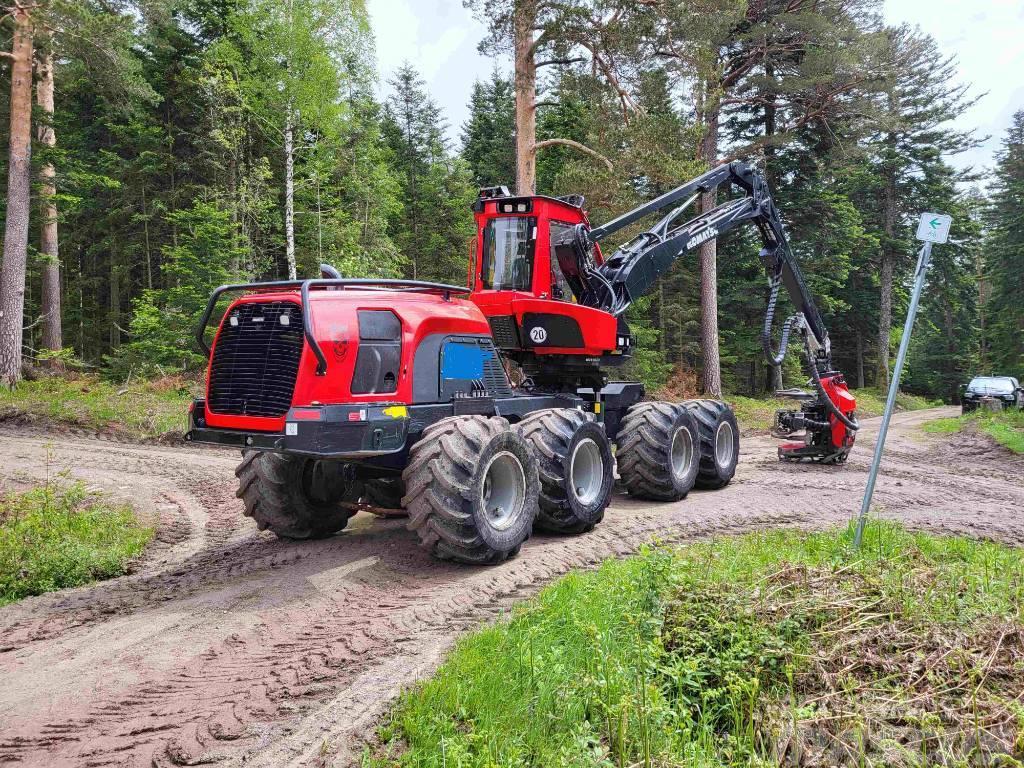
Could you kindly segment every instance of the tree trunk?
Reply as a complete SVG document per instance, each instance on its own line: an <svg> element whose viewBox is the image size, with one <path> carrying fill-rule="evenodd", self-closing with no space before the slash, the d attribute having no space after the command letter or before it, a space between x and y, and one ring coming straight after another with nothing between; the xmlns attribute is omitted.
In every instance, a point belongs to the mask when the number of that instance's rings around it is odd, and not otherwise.
<svg viewBox="0 0 1024 768"><path fill-rule="evenodd" d="M30 215L32 79L33 44L31 22L28 10L16 5L12 12L14 27L12 46L8 186L3 261L0 271L0 385L11 387L20 379L21 371L25 278Z"/></svg>
<svg viewBox="0 0 1024 768"><path fill-rule="evenodd" d="M719 347L717 292L717 239L712 239L700 245L699 258L701 277L701 342L703 362L702 387L705 394L712 397L721 397L722 392ZM719 120L720 107L709 100L705 103L705 134L700 146L701 157L710 169L717 163ZM717 194L713 191L700 196L701 212L709 211L716 206Z"/></svg>
<svg viewBox="0 0 1024 768"><path fill-rule="evenodd" d="M117 244L115 243L110 255L109 286L109 316L110 320L109 339L109 344L112 351L117 349L121 342L121 287L120 283L121 271L118 262L118 255Z"/></svg>
<svg viewBox="0 0 1024 768"><path fill-rule="evenodd" d="M975 256L975 273L978 286L977 296L979 338L979 359L980 371L988 371L988 344L986 318L986 309L988 297L987 292L987 283L984 271L984 264L983 257Z"/></svg>
<svg viewBox="0 0 1024 768"><path fill-rule="evenodd" d="M536 92L536 63L534 57L534 29L536 21L536 0L516 0L514 14L514 44L516 139L516 192L520 195L534 195L536 187L536 114L535 110Z"/></svg>
<svg viewBox="0 0 1024 768"><path fill-rule="evenodd" d="M876 386L881 389L887 389L889 385L889 375L890 341L892 321L892 297L894 268L892 255L883 246L880 276L880 297L878 343L878 356Z"/></svg>
<svg viewBox="0 0 1024 768"><path fill-rule="evenodd" d="M41 309L43 317L41 348L58 353L63 348L62 327L60 270L58 251L58 212L56 202L55 169L52 163L46 162L41 169L41 195L40 252L43 256ZM56 137L52 123L54 112L54 77L52 52L48 51L43 55L39 68L39 81L37 85L37 101L46 121L38 127L37 134L40 144L53 149L56 145ZM53 359L50 364L60 368L60 359Z"/></svg>
<svg viewBox="0 0 1024 768"><path fill-rule="evenodd" d="M954 402L958 392L957 372L954 361L958 359L958 347L955 333L956 327L952 306L947 296L942 296L941 301L943 316L944 332L946 339L946 355L941 364L940 372L942 379L943 397L946 402Z"/></svg>
<svg viewBox="0 0 1024 768"><path fill-rule="evenodd" d="M293 115L290 105L286 111L284 141L285 163L285 219L286 241L286 258L289 280L297 280L297 270L295 252L294 227L294 136Z"/></svg>
<svg viewBox="0 0 1024 768"><path fill-rule="evenodd" d="M889 383L890 339L892 324L893 279L896 255L895 250L895 236L897 213L896 171L891 162L883 171L885 182L883 197L883 217L884 239L881 250L880 279L880 298L878 340L879 348L877 386L887 390ZM896 137L891 133L887 139L891 152L895 152Z"/></svg>
<svg viewBox="0 0 1024 768"><path fill-rule="evenodd" d="M856 367L857 389L865 388L864 346L863 339L863 335L859 327L856 332Z"/></svg>

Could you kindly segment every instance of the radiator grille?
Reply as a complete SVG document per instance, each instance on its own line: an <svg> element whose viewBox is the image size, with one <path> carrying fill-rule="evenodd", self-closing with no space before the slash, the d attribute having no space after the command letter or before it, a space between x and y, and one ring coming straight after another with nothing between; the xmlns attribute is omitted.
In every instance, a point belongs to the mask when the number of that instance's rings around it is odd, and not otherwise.
<svg viewBox="0 0 1024 768"><path fill-rule="evenodd" d="M224 320L215 345L210 372L208 402L211 411L219 414L244 416L279 417L286 413L291 404L304 338L301 308L295 302L246 303L236 306Z"/></svg>
<svg viewBox="0 0 1024 768"><path fill-rule="evenodd" d="M503 366L498 355L492 351L491 357L485 358L483 383L487 391L493 395L504 396L510 396L512 392Z"/></svg>
<svg viewBox="0 0 1024 768"><path fill-rule="evenodd" d="M517 328L514 316L493 316L489 318L492 334L495 343L499 348L508 349L516 349L520 347Z"/></svg>

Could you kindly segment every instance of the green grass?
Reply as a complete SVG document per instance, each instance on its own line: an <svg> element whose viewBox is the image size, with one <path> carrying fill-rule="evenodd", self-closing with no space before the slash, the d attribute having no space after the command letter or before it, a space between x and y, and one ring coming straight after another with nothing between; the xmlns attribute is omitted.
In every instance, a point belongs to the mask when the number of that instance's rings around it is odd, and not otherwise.
<svg viewBox="0 0 1024 768"><path fill-rule="evenodd" d="M773 423L776 409L791 409L795 407L795 401L778 398L754 398L738 395L726 395L725 399L734 410L741 428L745 431L768 431ZM862 418L880 416L884 410L887 393L872 389L851 390L857 400L857 415ZM905 393L898 393L896 404L898 410L904 411L917 410L940 406L941 402Z"/></svg>
<svg viewBox="0 0 1024 768"><path fill-rule="evenodd" d="M88 493L81 483L51 484L22 493L7 493L0 501L0 605L26 597L123 574L131 560L140 554L153 535L153 530L140 525L131 509L123 505L112 505L100 497Z"/></svg>
<svg viewBox="0 0 1024 768"><path fill-rule="evenodd" d="M0 389L0 411L11 417L48 421L61 425L115 433L131 438L154 438L170 433L184 431L188 404L191 400L190 383L183 379L172 377L157 380L115 384L94 376L67 377L53 376L19 383L13 390Z"/></svg>
<svg viewBox="0 0 1024 768"><path fill-rule="evenodd" d="M926 432L941 434L951 434L967 430L977 430L991 437L998 443L1016 454L1024 454L1024 412L1013 409L1000 412L977 410L961 417L935 420L922 425Z"/></svg>
<svg viewBox="0 0 1024 768"><path fill-rule="evenodd" d="M777 531L692 545L676 551L652 550L627 560L607 562L596 572L570 574L496 624L462 640L435 676L403 695L363 758L364 766L660 766L863 765L992 764L996 753L1024 757L1024 561L1019 552L996 544L912 534L890 523L871 523L862 554L851 551L849 531L814 534Z"/></svg>

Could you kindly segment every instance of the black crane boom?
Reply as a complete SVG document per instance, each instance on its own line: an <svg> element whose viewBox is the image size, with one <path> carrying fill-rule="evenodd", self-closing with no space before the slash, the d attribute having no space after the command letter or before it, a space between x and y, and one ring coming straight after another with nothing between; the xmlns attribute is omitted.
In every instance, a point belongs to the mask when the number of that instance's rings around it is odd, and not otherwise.
<svg viewBox="0 0 1024 768"><path fill-rule="evenodd" d="M599 266L590 259L581 259L589 278L580 298L581 303L600 308L617 316L622 314L635 299L647 294L662 275L683 255L743 224L750 223L757 227L763 243L760 256L769 278L771 289L765 339L766 353L773 362L778 362L770 346L769 333L779 286L783 284L802 318L794 316L787 326L799 324L821 370L829 369L831 353L827 329L808 289L797 261L787 241L781 217L763 175L746 163L736 161L717 167L663 195L598 227L588 230L581 224L574 235L576 251L589 254L594 244L648 216L672 206L672 210L649 229L637 235L620 247ZM730 199L711 210L679 223L684 210L700 195L711 192L723 186L738 187L744 196Z"/></svg>

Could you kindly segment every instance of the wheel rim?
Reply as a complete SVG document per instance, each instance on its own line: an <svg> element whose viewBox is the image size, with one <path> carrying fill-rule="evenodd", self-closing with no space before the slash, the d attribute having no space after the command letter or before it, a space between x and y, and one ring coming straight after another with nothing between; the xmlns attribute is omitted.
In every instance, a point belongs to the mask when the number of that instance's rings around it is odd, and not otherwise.
<svg viewBox="0 0 1024 768"><path fill-rule="evenodd" d="M685 476L691 464L693 456L693 440L690 431L683 426L677 430L673 436L670 453L671 469L673 474L677 479Z"/></svg>
<svg viewBox="0 0 1024 768"><path fill-rule="evenodd" d="M599 446L594 440L587 438L578 443L574 449L570 460L569 477L570 487L575 498L583 505L588 506L597 501L600 496L604 478L604 464Z"/></svg>
<svg viewBox="0 0 1024 768"><path fill-rule="evenodd" d="M525 471L519 459L512 452L502 451L490 459L485 470L481 496L481 501L489 524L495 529L502 530L512 526L525 502L526 484Z"/></svg>
<svg viewBox="0 0 1024 768"><path fill-rule="evenodd" d="M735 440L734 431L731 425L727 422L723 421L719 426L716 433L715 443L716 459L719 466L727 466L731 463Z"/></svg>

